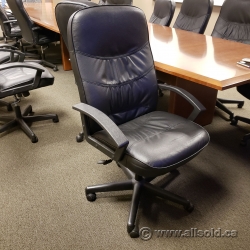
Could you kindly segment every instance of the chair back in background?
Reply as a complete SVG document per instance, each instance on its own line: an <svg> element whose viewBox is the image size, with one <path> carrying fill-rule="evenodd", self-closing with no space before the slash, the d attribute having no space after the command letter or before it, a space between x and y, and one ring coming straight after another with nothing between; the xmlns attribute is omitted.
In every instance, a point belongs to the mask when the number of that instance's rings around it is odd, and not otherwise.
<svg viewBox="0 0 250 250"><path fill-rule="evenodd" d="M225 0L221 8L219 16L215 24L215 26L211 35L214 37L217 37L229 40L231 40L247 44L250 44L250 0Z"/></svg>
<svg viewBox="0 0 250 250"><path fill-rule="evenodd" d="M150 23L154 23L159 24L165 26L169 26L172 20L175 10L176 5L174 0L156 0L155 3L154 10L149 20Z"/></svg>
<svg viewBox="0 0 250 250"><path fill-rule="evenodd" d="M173 27L174 28L190 31L197 33L202 34L204 33L211 15L213 7L214 0L184 0L181 7L180 12L178 15Z"/></svg>

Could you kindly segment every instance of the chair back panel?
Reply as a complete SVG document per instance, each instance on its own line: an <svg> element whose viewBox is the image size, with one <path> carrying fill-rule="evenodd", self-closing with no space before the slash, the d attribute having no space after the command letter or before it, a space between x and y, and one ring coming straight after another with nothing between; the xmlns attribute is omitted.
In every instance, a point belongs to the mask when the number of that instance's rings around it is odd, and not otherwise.
<svg viewBox="0 0 250 250"><path fill-rule="evenodd" d="M11 25L8 23L4 23L6 24L2 23L9 20L9 19L4 8L0 5L0 24L2 31L6 34L4 35L9 36L11 32Z"/></svg>
<svg viewBox="0 0 250 250"><path fill-rule="evenodd" d="M90 6L96 6L97 4L93 2L91 2L87 0L66 0L61 2L60 2L56 5L55 10L56 19L60 33L62 36L66 46L68 49L68 43L67 38L68 40L67 33L67 27L68 21L71 15L75 12L80 9L86 8Z"/></svg>
<svg viewBox="0 0 250 250"><path fill-rule="evenodd" d="M106 0L104 1L100 4L107 5L132 5L133 1L134 0Z"/></svg>
<svg viewBox="0 0 250 250"><path fill-rule="evenodd" d="M11 10L13 14L16 18L18 23L21 30L22 36L24 40L30 44L35 44L36 42L36 40L34 32L33 32L32 28L36 26L35 24L30 18L24 7L23 2L22 0L7 0L8 5Z"/></svg>
<svg viewBox="0 0 250 250"><path fill-rule="evenodd" d="M137 117L156 109L158 96L157 91L157 83L151 49L149 44L147 23L144 15L142 11L136 7L119 5L109 6L102 5L81 10L73 14L70 19L68 25L68 33L69 37L68 41L72 66L78 87L81 101L90 105L100 110L109 116L117 125L122 124Z"/></svg>
<svg viewBox="0 0 250 250"><path fill-rule="evenodd" d="M154 10L149 20L150 23L154 23L159 24L165 26L169 26L172 20L175 10L175 1L173 0L156 0L155 3Z"/></svg>
<svg viewBox="0 0 250 250"><path fill-rule="evenodd" d="M213 7L214 0L184 0L182 4L180 12L177 17L177 18L173 27L176 28L184 30L191 31L196 33L203 34L204 33L211 15Z"/></svg>
<svg viewBox="0 0 250 250"><path fill-rule="evenodd" d="M246 44L250 44L250 0L225 0L221 8L221 10L213 31L212 36L244 43Z"/></svg>

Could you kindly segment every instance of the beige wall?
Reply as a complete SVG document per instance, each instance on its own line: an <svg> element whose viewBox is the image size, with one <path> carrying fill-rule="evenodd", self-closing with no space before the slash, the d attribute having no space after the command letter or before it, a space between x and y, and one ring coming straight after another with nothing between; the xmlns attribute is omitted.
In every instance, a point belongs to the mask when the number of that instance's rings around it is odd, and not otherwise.
<svg viewBox="0 0 250 250"><path fill-rule="evenodd" d="M144 12L146 16L146 17L148 21L153 11L154 5L154 1L152 0L133 0L133 5L138 7L142 9ZM207 28L205 32L206 35L210 35L211 34L216 21L218 17L220 11L220 7L214 5L213 12L209 21ZM172 22L170 26L172 26L175 21L178 14L180 10L181 4L182 3L176 3L176 8L174 16ZM98 0L92 0L93 2L97 3L100 1Z"/></svg>

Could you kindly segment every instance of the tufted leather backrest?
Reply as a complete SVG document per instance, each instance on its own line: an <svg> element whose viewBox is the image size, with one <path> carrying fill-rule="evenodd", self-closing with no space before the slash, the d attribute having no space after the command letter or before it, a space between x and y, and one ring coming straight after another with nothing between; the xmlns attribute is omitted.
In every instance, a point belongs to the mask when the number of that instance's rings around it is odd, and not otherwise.
<svg viewBox="0 0 250 250"><path fill-rule="evenodd" d="M221 10L213 31L212 36L244 43L250 44L250 0L225 0L221 8Z"/></svg>
<svg viewBox="0 0 250 250"><path fill-rule="evenodd" d="M9 19L4 8L0 5L0 25L2 30L5 34L7 37L11 32L11 27L10 23L5 23L5 24L2 22L6 21L10 20Z"/></svg>
<svg viewBox="0 0 250 250"><path fill-rule="evenodd" d="M175 10L175 1L173 0L156 0L155 3L154 10L149 20L150 23L154 23L159 24L165 26L169 26L172 20Z"/></svg>
<svg viewBox="0 0 250 250"><path fill-rule="evenodd" d="M63 1L58 3L55 8L55 12L57 24L66 46L68 49L67 34L67 27L68 21L71 15L75 12L80 9L86 8L90 6L96 6L97 4L93 2L91 2L87 0L65 0Z"/></svg>
<svg viewBox="0 0 250 250"><path fill-rule="evenodd" d="M148 31L147 22L143 13L140 9L132 6L123 6L119 5L109 6L101 5L80 10L73 14L70 19L68 25L68 43L70 50L70 55L72 66L78 87L81 101L90 105L100 110L109 116L117 125L122 124L137 117L156 109L158 95L157 92L157 84L153 59L148 37ZM91 132L95 132L96 128L90 123Z"/></svg>
<svg viewBox="0 0 250 250"><path fill-rule="evenodd" d="M180 12L178 15L174 25L173 28L176 28L184 30L191 31L196 33L203 34L206 28L212 12L214 0L184 0L182 4Z"/></svg>
<svg viewBox="0 0 250 250"><path fill-rule="evenodd" d="M34 32L33 33L32 28L36 26L35 24L30 18L24 7L23 2L22 0L7 0L8 5L11 10L13 14L16 18L19 26L21 30L22 36L24 40L31 44L35 44L36 42L36 40Z"/></svg>

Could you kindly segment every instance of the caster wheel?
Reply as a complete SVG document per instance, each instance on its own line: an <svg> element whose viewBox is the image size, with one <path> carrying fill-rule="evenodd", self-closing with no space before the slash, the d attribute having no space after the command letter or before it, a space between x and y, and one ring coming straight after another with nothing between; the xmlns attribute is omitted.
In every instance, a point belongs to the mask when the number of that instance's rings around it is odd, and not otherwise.
<svg viewBox="0 0 250 250"><path fill-rule="evenodd" d="M138 227L134 227L134 228L129 234L131 238L138 238L140 236Z"/></svg>
<svg viewBox="0 0 250 250"><path fill-rule="evenodd" d="M76 136L76 141L78 142L82 142L84 139L84 135L82 131L81 133L78 133L80 134Z"/></svg>
<svg viewBox="0 0 250 250"><path fill-rule="evenodd" d="M96 200L96 194L95 193L91 193L86 195L88 201L92 202Z"/></svg>
<svg viewBox="0 0 250 250"><path fill-rule="evenodd" d="M58 69L59 68L55 67L53 69L54 72L58 71Z"/></svg>
<svg viewBox="0 0 250 250"><path fill-rule="evenodd" d="M244 102L239 104L238 103L238 108L242 108L244 104Z"/></svg>
<svg viewBox="0 0 250 250"><path fill-rule="evenodd" d="M237 125L238 120L237 122L237 120L233 118L234 119L232 119L230 124L233 125Z"/></svg>
<svg viewBox="0 0 250 250"><path fill-rule="evenodd" d="M11 105L8 105L7 107L7 111L13 111L13 109Z"/></svg>
<svg viewBox="0 0 250 250"><path fill-rule="evenodd" d="M34 135L31 140L33 144L34 143L37 143L38 141L38 140L37 136Z"/></svg>
<svg viewBox="0 0 250 250"><path fill-rule="evenodd" d="M56 117L51 120L55 123L59 122L59 119L57 115Z"/></svg>
<svg viewBox="0 0 250 250"><path fill-rule="evenodd" d="M193 211L194 207L192 203L190 201L189 204L185 206L184 207L185 210L190 213Z"/></svg>

